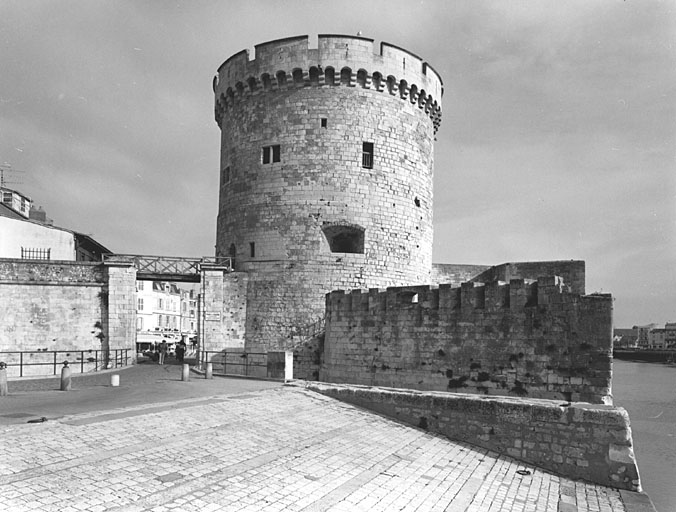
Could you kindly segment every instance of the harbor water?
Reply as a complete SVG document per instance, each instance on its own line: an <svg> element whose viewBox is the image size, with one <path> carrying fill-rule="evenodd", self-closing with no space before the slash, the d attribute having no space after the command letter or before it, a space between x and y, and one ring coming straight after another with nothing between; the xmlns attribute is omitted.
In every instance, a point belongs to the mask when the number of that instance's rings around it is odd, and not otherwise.
<svg viewBox="0 0 676 512"><path fill-rule="evenodd" d="M643 489L650 497L659 512L676 512L676 365L627 361L615 359L613 363L613 388L614 404L624 408L628 411L633 434L634 448L638 463Z"/></svg>

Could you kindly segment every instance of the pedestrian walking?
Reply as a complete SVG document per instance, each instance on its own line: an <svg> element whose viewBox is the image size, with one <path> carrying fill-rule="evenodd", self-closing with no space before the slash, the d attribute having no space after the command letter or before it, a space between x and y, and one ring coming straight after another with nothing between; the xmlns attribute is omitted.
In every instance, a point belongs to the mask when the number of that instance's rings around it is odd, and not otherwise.
<svg viewBox="0 0 676 512"><path fill-rule="evenodd" d="M183 362L186 349L186 345L184 341L181 339L181 341L177 344L176 349L176 357L179 362Z"/></svg>
<svg viewBox="0 0 676 512"><path fill-rule="evenodd" d="M165 339L163 339L159 347L159 364L163 366L164 362L167 352L168 347Z"/></svg>

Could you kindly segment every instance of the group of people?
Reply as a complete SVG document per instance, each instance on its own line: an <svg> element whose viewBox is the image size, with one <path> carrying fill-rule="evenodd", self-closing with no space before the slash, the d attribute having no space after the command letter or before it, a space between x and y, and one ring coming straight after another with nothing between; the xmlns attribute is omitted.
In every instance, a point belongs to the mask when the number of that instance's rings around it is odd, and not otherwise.
<svg viewBox="0 0 676 512"><path fill-rule="evenodd" d="M158 361L160 365L163 365L168 354L169 346L166 339L163 339L161 343L157 347L156 351L158 355ZM185 342L181 339L177 344L175 350L176 360L183 363L187 347Z"/></svg>

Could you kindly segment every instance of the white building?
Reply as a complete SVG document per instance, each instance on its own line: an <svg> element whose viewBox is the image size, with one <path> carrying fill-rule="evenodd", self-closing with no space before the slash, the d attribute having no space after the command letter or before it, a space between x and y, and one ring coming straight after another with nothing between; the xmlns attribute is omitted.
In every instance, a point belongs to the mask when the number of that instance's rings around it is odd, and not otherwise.
<svg viewBox="0 0 676 512"><path fill-rule="evenodd" d="M43 210L36 210L32 208L32 201L27 196L6 188L0 188L0 194L2 198L0 205L0 258L39 260L86 261L100 261L103 255L112 252L89 236L67 229L53 226Z"/></svg>
<svg viewBox="0 0 676 512"><path fill-rule="evenodd" d="M193 288L188 290L181 290L181 329L182 333L192 336L197 332L198 304L198 293Z"/></svg>
<svg viewBox="0 0 676 512"><path fill-rule="evenodd" d="M30 212L32 205L32 200L27 196L17 191L8 188L4 187L0 187L0 193L2 204L19 214L26 219L30 218Z"/></svg>
<svg viewBox="0 0 676 512"><path fill-rule="evenodd" d="M164 333L170 333L181 334L181 290L173 283L157 281L137 281L137 332Z"/></svg>

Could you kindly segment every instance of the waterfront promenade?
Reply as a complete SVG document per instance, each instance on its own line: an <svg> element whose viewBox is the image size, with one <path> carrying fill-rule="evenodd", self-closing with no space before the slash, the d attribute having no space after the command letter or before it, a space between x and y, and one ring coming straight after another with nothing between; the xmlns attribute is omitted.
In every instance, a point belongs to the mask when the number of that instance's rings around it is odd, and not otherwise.
<svg viewBox="0 0 676 512"><path fill-rule="evenodd" d="M229 511L499 511L622 511L635 512L652 510L645 496L563 478L487 451L443 438L305 390L300 382L289 386L271 382L218 378L206 380L192 373L190 382L181 382L181 367L146 364L119 371L120 387L109 387L110 373L74 378L72 392L58 392L59 379L10 382L10 396L0 398L0 509L10 511ZM26 423L44 415L46 422Z"/></svg>

